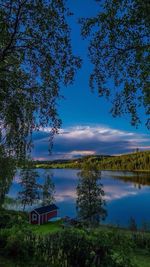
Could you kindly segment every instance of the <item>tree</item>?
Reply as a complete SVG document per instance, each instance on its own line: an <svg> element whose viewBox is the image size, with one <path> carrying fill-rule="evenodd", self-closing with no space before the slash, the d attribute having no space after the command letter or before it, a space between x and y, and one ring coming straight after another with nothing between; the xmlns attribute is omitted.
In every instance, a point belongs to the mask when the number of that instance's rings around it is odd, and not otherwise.
<svg viewBox="0 0 150 267"><path fill-rule="evenodd" d="M113 104L111 111L114 116L119 116L125 113L129 113L131 116L131 121L132 125L138 125L140 122L140 117L139 113L140 107L145 107L146 116L146 124L149 129L150 127L150 118L148 117L150 114L150 84L149 76L150 54L150 1L134 0L133 1L127 0L120 1L118 0L107 0L103 1L97 1L100 7L100 11L97 16L80 20L82 27L82 35L84 38L89 37L90 41L89 46L89 57L94 67L90 79L90 85L92 89L97 88L100 96L105 96L110 99Z"/></svg>
<svg viewBox="0 0 150 267"><path fill-rule="evenodd" d="M0 132L3 136L0 144L4 145L5 149L18 158L22 158L27 152L32 141L32 131L48 126L52 129L50 139L57 131L61 123L57 113L57 101L60 97L60 86L69 84L73 82L74 76L76 71L80 66L80 59L73 55L70 40L70 30L66 20L70 13L65 7L63 0L33 0L0 0Z"/></svg>
<svg viewBox="0 0 150 267"><path fill-rule="evenodd" d="M26 205L30 205L32 206L34 202L38 200L39 198L39 190L38 190L40 186L37 182L37 178L39 177L37 171L33 169L31 165L27 165L29 166L25 166L21 171L21 175L20 173L21 182L20 183L22 187L22 192L21 190L18 194L18 198L20 199L23 206L23 210L25 210Z"/></svg>
<svg viewBox="0 0 150 267"><path fill-rule="evenodd" d="M8 193L10 185L11 185L15 172L15 167L14 160L6 154L3 146L0 146L0 209L1 209L5 199L5 195Z"/></svg>
<svg viewBox="0 0 150 267"><path fill-rule="evenodd" d="M102 184L99 182L100 178L100 173L97 167L94 163L86 162L83 166L82 170L78 173L79 177L79 182L77 188L77 209L78 215L82 220L86 222L90 225L93 225L99 223L100 219L104 219L106 215L106 211L104 208L105 202L103 198L104 194L104 192L102 188Z"/></svg>
<svg viewBox="0 0 150 267"><path fill-rule="evenodd" d="M129 229L134 232L138 231L137 230L137 225L135 219L132 217L131 216L129 223Z"/></svg>
<svg viewBox="0 0 150 267"><path fill-rule="evenodd" d="M53 182L52 181L52 175L50 175L48 174L45 178L45 182L42 189L43 193L42 191L42 205L44 206L52 204L54 201L55 186Z"/></svg>

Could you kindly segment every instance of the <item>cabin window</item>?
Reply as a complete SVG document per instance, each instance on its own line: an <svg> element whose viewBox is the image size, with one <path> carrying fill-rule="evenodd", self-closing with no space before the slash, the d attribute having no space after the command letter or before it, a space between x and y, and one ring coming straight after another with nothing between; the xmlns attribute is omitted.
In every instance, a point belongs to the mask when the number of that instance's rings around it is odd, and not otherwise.
<svg viewBox="0 0 150 267"><path fill-rule="evenodd" d="M32 216L32 221L37 221L37 214L33 213Z"/></svg>

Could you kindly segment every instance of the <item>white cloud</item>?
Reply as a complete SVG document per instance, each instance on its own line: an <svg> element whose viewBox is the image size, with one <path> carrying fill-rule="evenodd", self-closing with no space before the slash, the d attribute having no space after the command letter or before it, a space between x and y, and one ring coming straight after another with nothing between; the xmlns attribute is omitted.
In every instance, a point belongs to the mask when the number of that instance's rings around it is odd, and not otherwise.
<svg viewBox="0 0 150 267"><path fill-rule="evenodd" d="M59 130L59 134L55 137L54 141L54 145L53 152L51 158L48 153L48 137L51 129L49 128L41 129L41 131L34 134L35 146L33 153L34 158L40 158L44 159L45 158L50 159L65 158L71 158L78 157L86 155L103 154L117 154L126 153L134 151L137 147L142 150L146 150L150 149L150 137L145 134L141 134L125 131L120 130L108 127L103 125L91 126L79 126L74 127L70 127Z"/></svg>
<svg viewBox="0 0 150 267"><path fill-rule="evenodd" d="M94 155L95 153L95 151L85 150L86 151L82 150L74 150L76 151L72 151L69 153L71 157L72 154L72 156L81 155L81 156Z"/></svg>

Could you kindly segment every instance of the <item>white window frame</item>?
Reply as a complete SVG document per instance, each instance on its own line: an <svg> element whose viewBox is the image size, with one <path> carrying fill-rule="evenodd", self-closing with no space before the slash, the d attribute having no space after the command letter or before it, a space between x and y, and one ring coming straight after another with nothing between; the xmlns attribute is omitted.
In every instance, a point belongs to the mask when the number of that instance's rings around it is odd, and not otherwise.
<svg viewBox="0 0 150 267"><path fill-rule="evenodd" d="M32 219L33 223L35 221L37 221L37 214L36 213L32 213Z"/></svg>

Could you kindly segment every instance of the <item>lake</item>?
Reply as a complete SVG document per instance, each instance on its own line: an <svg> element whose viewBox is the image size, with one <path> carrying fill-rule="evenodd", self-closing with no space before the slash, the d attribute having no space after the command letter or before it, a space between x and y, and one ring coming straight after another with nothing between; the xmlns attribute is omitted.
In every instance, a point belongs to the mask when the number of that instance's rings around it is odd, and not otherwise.
<svg viewBox="0 0 150 267"><path fill-rule="evenodd" d="M136 221L139 226L144 222L150 222L150 173L138 173L118 171L101 171L101 181L105 192L106 206L108 215L104 223L114 224L118 224L122 226L128 226L130 218L133 217ZM51 170L37 169L39 176L38 182L42 184L44 180L44 173L52 173L56 191L55 195L56 203L59 208L59 216L63 217L64 216L76 217L76 187L78 183L78 175L77 177L78 170L66 169L55 169ZM19 178L17 174L8 194L8 195L14 198L16 197L18 191L21 190L19 182Z"/></svg>

